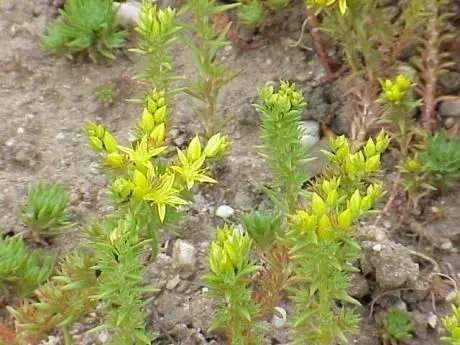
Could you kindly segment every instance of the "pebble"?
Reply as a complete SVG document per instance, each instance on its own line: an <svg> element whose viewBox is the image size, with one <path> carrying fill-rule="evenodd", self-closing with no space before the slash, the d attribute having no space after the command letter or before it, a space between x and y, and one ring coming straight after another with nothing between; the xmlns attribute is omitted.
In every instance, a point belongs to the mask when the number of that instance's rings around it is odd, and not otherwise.
<svg viewBox="0 0 460 345"><path fill-rule="evenodd" d="M120 25L124 27L130 27L135 26L140 16L140 4L136 2L126 2L122 3L114 2L112 6L116 9L118 9L117 14Z"/></svg>
<svg viewBox="0 0 460 345"><path fill-rule="evenodd" d="M382 246L381 244L377 244L373 246L372 249L376 252L380 252L382 250Z"/></svg>
<svg viewBox="0 0 460 345"><path fill-rule="evenodd" d="M275 328L280 328L284 327L287 322L287 313L285 309L280 307L276 307L273 309L275 309L277 313L274 314L271 321Z"/></svg>
<svg viewBox="0 0 460 345"><path fill-rule="evenodd" d="M318 122L314 121L301 121L299 125L299 130L301 134L301 138L300 140L302 144L305 148L309 148L313 146L320 141L320 127Z"/></svg>
<svg viewBox="0 0 460 345"><path fill-rule="evenodd" d="M441 116L446 117L460 117L460 99L456 99L458 100L448 100L442 101L439 110Z"/></svg>
<svg viewBox="0 0 460 345"><path fill-rule="evenodd" d="M234 215L235 212L233 208L227 205L222 205L218 207L215 213L216 216L225 219L230 217Z"/></svg>
<svg viewBox="0 0 460 345"><path fill-rule="evenodd" d="M428 324L431 328L436 329L438 323L438 319L437 315L432 312L431 312L428 314L427 321Z"/></svg>
<svg viewBox="0 0 460 345"><path fill-rule="evenodd" d="M172 290L178 286L181 281L180 276L178 275L176 275L166 283L166 289L171 290Z"/></svg>
<svg viewBox="0 0 460 345"><path fill-rule="evenodd" d="M174 264L177 268L182 269L186 269L190 270L195 268L196 262L196 254L197 250L193 245L186 241L178 239L174 243L172 255Z"/></svg>
<svg viewBox="0 0 460 345"><path fill-rule="evenodd" d="M61 140L65 139L65 135L61 132L59 132L55 137L56 140Z"/></svg>
<svg viewBox="0 0 460 345"><path fill-rule="evenodd" d="M20 134L24 134L25 131L24 128L20 127L17 129L17 134L22 135Z"/></svg>

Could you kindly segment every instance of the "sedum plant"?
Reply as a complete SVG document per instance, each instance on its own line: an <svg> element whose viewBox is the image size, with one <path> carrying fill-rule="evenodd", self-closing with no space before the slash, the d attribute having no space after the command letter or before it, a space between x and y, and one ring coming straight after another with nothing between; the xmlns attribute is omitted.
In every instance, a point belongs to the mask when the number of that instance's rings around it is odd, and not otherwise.
<svg viewBox="0 0 460 345"><path fill-rule="evenodd" d="M382 185L373 178L380 170L380 154L387 148L389 138L381 133L375 140L369 139L364 148L356 153L351 153L347 140L342 136L331 141L332 152L325 152L330 161L330 167L313 185L308 207L299 208L289 219L289 228L284 240L289 249L291 266L294 275L291 279L297 283L289 289L296 307L296 311L293 324L296 332L294 344L311 343L325 345L347 342L346 336L356 331L358 318L351 306L360 304L348 295L349 273L354 271L353 262L359 257L360 247L354 239L354 223L361 217L372 213L372 207L383 194Z"/></svg>
<svg viewBox="0 0 460 345"><path fill-rule="evenodd" d="M95 224L87 230L86 235L87 246L93 251L95 264L90 268L95 273L100 272L95 289L90 299L103 302L105 319L104 324L93 329L89 332L95 332L109 328L112 332L112 345L133 344L150 344L154 337L145 329L145 322L147 314L143 307L150 302L150 299L142 300L143 294L155 291L156 289L140 286L140 282L143 278L143 268L139 259L145 246L151 244L152 239L140 239L142 222L134 214L128 215L124 218L112 217L108 219L101 225Z"/></svg>
<svg viewBox="0 0 460 345"><path fill-rule="evenodd" d="M275 178L275 186L268 192L274 202L274 212L252 212L243 219L243 226L255 243L255 256L261 264L250 285L245 281L245 289L249 291L260 310L259 314L248 315L247 320L256 329L263 316L275 313L275 308L282 300L284 293L288 293L294 303L294 314L291 319L294 330L294 344L304 344L329 345L347 342L347 335L356 332L358 320L355 310L359 303L347 294L351 272L357 271L352 265L360 253L359 245L355 240L355 223L361 217L374 214L373 205L383 194L382 184L378 180L380 169L380 157L389 144L389 137L382 132L374 139L369 139L361 150L353 153L344 136L330 140L331 151L324 152L330 163L321 176L311 183L311 192L304 192L301 187L305 180L301 173L301 162L309 159L301 147L297 123L299 113L303 105L302 96L289 83L281 83L280 89L264 88L259 93L261 104L257 106L263 116L261 137L265 156ZM221 288L221 294L241 287L239 281L228 280L227 285ZM232 245L218 245L224 252L237 253ZM228 300L221 310L226 313L233 304ZM231 338L231 344L253 344L249 339L238 343ZM211 261L210 265L212 273L216 264ZM228 334L233 334L233 328L228 328ZM219 243L224 242L217 234ZM215 249L216 253L221 253L220 249ZM210 250L212 255L214 243Z"/></svg>
<svg viewBox="0 0 460 345"><path fill-rule="evenodd" d="M113 7L113 0L67 0L64 5L64 9L60 10L61 17L57 19L48 25L46 34L42 35L41 39L41 43L44 48L56 54L70 58L74 56L87 56L95 63L100 56L108 58L114 59L113 50L122 47L126 33L119 29L116 11Z"/></svg>
<svg viewBox="0 0 460 345"><path fill-rule="evenodd" d="M193 0L187 2L185 6L178 12L169 8L163 10L149 2L145 1L142 7L140 18L135 31L141 36L138 46L134 51L145 56L147 61L143 69L135 78L153 83L153 88L166 91L166 96L182 91L189 95L195 102L192 107L194 113L200 120L207 140L215 134L225 125L226 121L222 121L218 116L217 101L223 87L236 77L238 73L228 72L224 64L218 61L216 57L219 51L230 43L224 40L231 26L229 24L220 34L212 22L212 17L222 13L238 5L239 4L223 5L217 5L214 0ZM173 60L169 50L172 44L180 38L191 50L198 74L196 78L179 85L171 83L175 81L184 81L184 78L174 74L173 67ZM178 16L185 11L193 13L193 23L187 24L178 22ZM185 31L194 34L196 39L192 40L185 36Z"/></svg>
<svg viewBox="0 0 460 345"><path fill-rule="evenodd" d="M64 190L60 184L56 183L47 183L39 182L30 189L27 200L23 208L21 216L26 226L32 233L35 239L39 239L42 237L51 237L59 234L66 230L73 225L66 210L68 204L69 196Z"/></svg>
<svg viewBox="0 0 460 345"><path fill-rule="evenodd" d="M70 332L70 327L83 316L96 308L96 301L89 299L95 292L96 276L91 269L93 263L87 255L75 251L63 258L59 265L57 274L36 290L36 301L26 300L16 308L8 307L8 311L15 319L15 324L18 338L24 343L37 343L52 331L59 330L63 337L65 345L72 345L72 338Z"/></svg>
<svg viewBox="0 0 460 345"><path fill-rule="evenodd" d="M407 312L400 310L394 309L389 311L385 316L382 321L383 326L383 330L382 337L384 345L396 345L401 342L404 342L408 340L412 337L412 333L415 329L414 324L410 316Z"/></svg>
<svg viewBox="0 0 460 345"><path fill-rule="evenodd" d="M444 317L442 321L443 326L449 335L441 337L441 340L447 344L454 345L460 345L460 308L452 304L452 314Z"/></svg>
<svg viewBox="0 0 460 345"><path fill-rule="evenodd" d="M157 240L160 228L170 223L183 205L187 204L192 188L199 183L216 183L207 173L206 164L224 152L228 146L227 138L216 133L203 147L197 136L192 139L185 150L177 148L171 152L166 145L166 122L168 115L168 107L165 96L166 92L154 90L147 98L144 109L132 134L132 140L129 146L119 145L113 135L100 124L90 123L84 126L90 148L101 155L101 168L107 171L109 182L109 192L118 210L100 225L94 225L86 231L86 245L93 251L96 263L92 268L99 276L96 292L93 297L104 302L104 323L93 331L109 328L114 332L113 344L149 344L153 337L146 329L144 305L149 301L141 302L142 294L154 292L152 288L142 286L143 268L140 262L145 245L153 248L151 257L155 257L158 249Z"/></svg>
<svg viewBox="0 0 460 345"><path fill-rule="evenodd" d="M18 236L4 238L0 236L0 288L5 296L13 294L20 298L27 297L42 283L52 274L54 267L54 258L50 256L46 256L42 253L38 251L29 252L27 247L22 238Z"/></svg>
<svg viewBox="0 0 460 345"><path fill-rule="evenodd" d="M209 250L209 262L210 272L203 278L209 290L209 295L217 298L224 303L216 311L210 331L217 329L225 329L231 344L262 344L262 329L259 320L261 312L260 308L251 297L250 276L258 270L258 266L250 260L252 241L247 234L239 232L227 225L216 231L216 239L211 242Z"/></svg>
<svg viewBox="0 0 460 345"><path fill-rule="evenodd" d="M177 78L173 74L173 64L172 57L169 51L170 46L179 38L178 34L181 29L177 22L178 13L172 8L161 9L154 5L149 1L144 1L142 5L139 19L135 30L139 36L138 46L130 51L146 56L146 61L142 70L134 78L138 80L148 81L152 84L153 88L162 89L169 91L170 83Z"/></svg>

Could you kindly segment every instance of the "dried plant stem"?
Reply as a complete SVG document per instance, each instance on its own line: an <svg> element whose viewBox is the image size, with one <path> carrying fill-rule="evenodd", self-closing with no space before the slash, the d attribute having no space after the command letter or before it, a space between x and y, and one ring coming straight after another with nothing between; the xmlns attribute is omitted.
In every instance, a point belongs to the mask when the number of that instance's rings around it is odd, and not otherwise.
<svg viewBox="0 0 460 345"><path fill-rule="evenodd" d="M394 180L393 183L390 195L383 209L377 217L373 225L378 227L378 225L382 219L383 216L386 215L389 210L393 204L395 200L398 193L400 181L401 179L401 173L398 173L398 174Z"/></svg>
<svg viewBox="0 0 460 345"><path fill-rule="evenodd" d="M426 42L426 52L425 61L426 65L425 76L425 85L423 99L422 122L423 128L431 132L435 123L436 90L437 80L437 72L439 65L439 61L438 57L439 53L438 47L439 39L439 32L437 26L437 22L436 17L428 20L426 33L427 32L429 36Z"/></svg>
<svg viewBox="0 0 460 345"><path fill-rule="evenodd" d="M317 17L311 9L306 9L306 13L315 49L319 60L325 69L327 74L326 79L328 81L334 79L334 75L332 66L332 62L329 56L328 56L326 47L319 31L319 23Z"/></svg>

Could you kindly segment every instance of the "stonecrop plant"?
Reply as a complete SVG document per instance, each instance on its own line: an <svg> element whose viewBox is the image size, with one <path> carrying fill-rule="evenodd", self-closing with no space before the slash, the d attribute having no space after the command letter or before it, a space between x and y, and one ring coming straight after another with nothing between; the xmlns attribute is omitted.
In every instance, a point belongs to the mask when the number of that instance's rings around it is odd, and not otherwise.
<svg viewBox="0 0 460 345"><path fill-rule="evenodd" d="M43 253L39 251L29 251L22 238L18 236L4 238L0 237L0 289L4 297L12 296L20 299L28 296L53 273L54 266L54 256L47 256Z"/></svg>
<svg viewBox="0 0 460 345"><path fill-rule="evenodd" d="M69 195L59 183L47 183L39 182L30 189L27 200L23 207L21 215L23 222L36 240L55 236L65 231L74 225L70 220L70 216L66 209L68 205Z"/></svg>
<svg viewBox="0 0 460 345"><path fill-rule="evenodd" d="M415 329L414 323L408 313L402 310L392 309L385 316L382 321L383 328L382 333L382 338L385 345L397 345L410 339Z"/></svg>
<svg viewBox="0 0 460 345"><path fill-rule="evenodd" d="M140 42L134 51L146 56L146 62L142 70L135 78L151 82L154 88L165 90L166 96L183 91L193 99L192 106L193 112L201 122L205 137L209 139L224 127L229 118L222 120L219 115L217 102L222 89L239 74L229 72L224 64L218 60L217 55L225 46L229 45L225 38L230 26L229 25L219 33L212 21L213 16L233 8L239 4L218 5L212 0L191 0L178 12L169 8L162 10L150 2L144 1L136 30L140 36ZM169 51L170 45L179 39L192 50L193 60L198 72L197 77L189 80L174 74L172 57ZM178 21L179 14L188 11L193 14L193 23L182 23ZM185 31L196 36L193 40L185 36ZM183 81L182 85L171 84L175 81Z"/></svg>
<svg viewBox="0 0 460 345"><path fill-rule="evenodd" d="M177 148L171 152L166 145L168 109L164 91L154 90L147 98L144 109L132 134L132 140L129 146L119 145L113 135L100 124L90 123L84 127L90 147L101 156L101 168L107 172L110 195L118 211L100 224L95 224L85 231L86 245L92 250L97 263L91 268L99 275L95 298L104 301L104 324L96 328L95 331L107 328L113 330L113 344L149 344L154 337L146 329L144 308L149 299L142 301L142 296L153 293L155 288L140 285L143 275L143 267L140 263L140 257L146 246L152 249L151 257L155 258L157 251L157 240L160 228L174 221L182 206L187 204L193 187L200 183L217 183L208 175L206 165L225 152L229 144L226 137L216 134L210 138L204 147L197 135L192 139L185 150Z"/></svg>
<svg viewBox="0 0 460 345"><path fill-rule="evenodd" d="M447 344L452 345L460 345L460 307L452 305L452 314L444 317L442 321L443 326L447 333L446 336L441 337L441 340Z"/></svg>
<svg viewBox="0 0 460 345"><path fill-rule="evenodd" d="M219 230L210 249L210 274L205 277L212 294L224 298L225 302L216 313L215 322L222 327L222 320L227 320L226 330L232 344L261 344L261 321L269 312L272 316L286 291L294 304L294 314L290 320L294 330L294 344L310 344L329 345L347 342L347 336L356 331L359 319L355 310L360 304L347 294L351 272L355 271L353 264L359 256L360 246L355 240L354 225L360 217L374 214L373 205L383 196L383 187L378 178L380 171L380 157L389 144L389 137L382 132L374 139L369 139L361 150L353 153L346 138L342 136L330 140L331 151L324 152L331 164L311 184L310 193L301 189L306 178L302 173L301 162L310 160L306 152L301 148L299 128L299 113L304 105L302 95L296 91L293 85L282 82L278 90L271 87L259 90L260 104L256 107L262 113L262 148L275 180L274 188L267 190L274 203L274 211L254 212L244 218L243 223L248 235L226 229L237 241L229 240ZM236 315L255 331L260 332L255 336L245 329L248 339L235 338L233 324L222 316ZM229 291L241 291L240 296L244 295L245 305L240 305L227 297L232 296ZM247 268L258 273L244 279L238 273L247 271L234 268L231 264ZM255 257L248 254L249 238L253 238ZM216 262L222 263L226 275L218 272ZM244 250L239 247L239 241L248 241ZM260 259L263 264L258 267L252 258ZM212 285L222 279L227 285ZM249 295L257 302L246 300ZM244 253L241 258L236 253Z"/></svg>
<svg viewBox="0 0 460 345"><path fill-rule="evenodd" d="M63 9L59 10L61 16L48 25L46 34L42 35L41 39L41 43L44 48L57 55L64 56L70 58L77 56L89 57L93 62L97 62L101 56L107 58L114 59L113 50L121 48L123 45L126 32L120 29L112 0L66 0Z"/></svg>

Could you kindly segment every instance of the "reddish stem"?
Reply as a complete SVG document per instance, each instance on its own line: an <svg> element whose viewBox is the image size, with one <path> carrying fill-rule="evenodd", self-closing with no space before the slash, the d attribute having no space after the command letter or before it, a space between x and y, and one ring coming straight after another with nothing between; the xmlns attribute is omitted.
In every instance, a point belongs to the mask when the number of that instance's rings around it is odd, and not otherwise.
<svg viewBox="0 0 460 345"><path fill-rule="evenodd" d="M311 9L306 9L306 13L314 46L320 62L322 64L326 71L327 76L326 77L327 80L334 80L334 75L332 67L332 62L329 56L328 56L326 47L319 31L319 23L317 17Z"/></svg>
<svg viewBox="0 0 460 345"><path fill-rule="evenodd" d="M423 104L422 117L421 119L423 128L431 132L433 129L435 122L436 91L437 79L437 70L438 72L440 62L438 57L439 53L439 31L437 25L437 15L436 15L428 21L426 31L429 36L425 44L425 69L424 73L425 83L423 98Z"/></svg>

